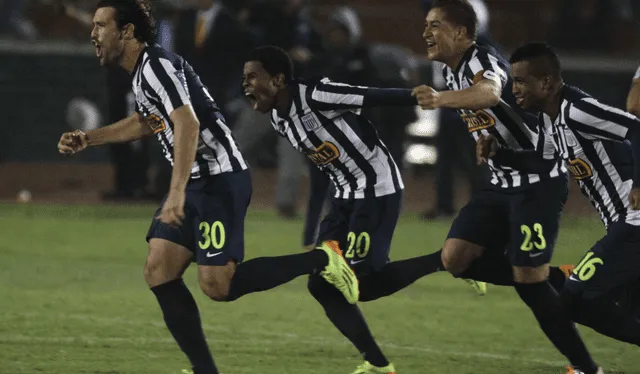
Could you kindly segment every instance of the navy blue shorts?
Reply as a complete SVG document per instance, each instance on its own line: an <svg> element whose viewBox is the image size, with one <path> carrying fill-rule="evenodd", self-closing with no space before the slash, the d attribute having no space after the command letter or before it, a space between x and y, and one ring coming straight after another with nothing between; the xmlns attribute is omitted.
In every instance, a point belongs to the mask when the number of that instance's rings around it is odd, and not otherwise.
<svg viewBox="0 0 640 374"><path fill-rule="evenodd" d="M403 199L403 192L401 191L393 194L375 198L353 199L340 199L334 198L331 203L330 211L321 223L318 241L318 245L325 241L338 241L345 258L356 274L361 275L379 270L389 262L390 247L394 231L398 221Z"/></svg>
<svg viewBox="0 0 640 374"><path fill-rule="evenodd" d="M565 284L565 288L572 293L581 295L585 299L593 299L620 288L636 284L640 278L640 227L631 225L625 222L615 222L608 226L607 234L594 245L578 263L573 273Z"/></svg>
<svg viewBox="0 0 640 374"><path fill-rule="evenodd" d="M568 193L567 177L561 176L552 179L541 181L527 188L513 191L505 191L494 189L482 189L475 192L470 201L460 212L454 221L447 238L458 238L479 245L490 251L503 251L513 266L526 267L537 267L550 262L558 234L561 215Z"/></svg>
<svg viewBox="0 0 640 374"><path fill-rule="evenodd" d="M160 215L164 200L156 212L146 237L147 241L153 238L165 239L185 247L194 253L195 261L200 265L224 266L230 259L240 263L244 257L244 225L246 213L251 198L252 188L250 172L246 170L241 172L225 173L192 181L187 185L184 211L185 215L182 225L176 228L164 224L156 218Z"/></svg>

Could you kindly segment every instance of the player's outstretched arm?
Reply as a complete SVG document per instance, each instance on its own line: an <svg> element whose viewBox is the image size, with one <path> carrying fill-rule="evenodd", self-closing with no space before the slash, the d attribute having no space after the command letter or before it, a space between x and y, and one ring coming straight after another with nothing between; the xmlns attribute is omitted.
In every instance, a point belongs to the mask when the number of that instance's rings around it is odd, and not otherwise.
<svg viewBox="0 0 640 374"><path fill-rule="evenodd" d="M458 91L445 91L439 92L428 86L424 85L414 88L411 94L416 97L418 104L422 109L427 110L441 108L447 108L473 110L479 110L493 107L499 104L502 92L502 88L500 84L493 80L489 79L484 79L466 89Z"/></svg>
<svg viewBox="0 0 640 374"><path fill-rule="evenodd" d="M122 143L137 140L152 134L153 130L146 123L142 117L137 113L135 113L113 124L100 128L86 132L86 133L79 130L62 134L61 138L58 144L58 149L61 154L70 155L82 151L87 147L113 143Z"/></svg>
<svg viewBox="0 0 640 374"><path fill-rule="evenodd" d="M546 158L541 155L541 151L536 149L516 150L501 145L496 137L492 135L480 135L476 145L476 157L478 166L492 159L500 164L512 167L526 173L539 174L548 172L555 167L556 163L555 157L551 158Z"/></svg>
<svg viewBox="0 0 640 374"><path fill-rule="evenodd" d="M640 77L633 80L632 86L628 94L627 99L626 106L628 112L634 114L635 116L640 118Z"/></svg>
<svg viewBox="0 0 640 374"><path fill-rule="evenodd" d="M411 94L411 90L399 88L378 88L362 86L355 86L331 81L325 78L314 87L310 97L309 104L318 110L327 111L352 110L369 107L400 106L413 106L417 104L416 100Z"/></svg>

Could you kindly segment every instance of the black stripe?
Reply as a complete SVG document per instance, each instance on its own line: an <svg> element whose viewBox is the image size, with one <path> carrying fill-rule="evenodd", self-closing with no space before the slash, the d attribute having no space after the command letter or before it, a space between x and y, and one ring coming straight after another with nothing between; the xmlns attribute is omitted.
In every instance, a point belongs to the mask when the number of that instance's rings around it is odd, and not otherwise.
<svg viewBox="0 0 640 374"><path fill-rule="evenodd" d="M520 124L516 123L511 117L505 109L499 105L491 108L491 109L500 123L496 125L502 124L509 132L514 138L522 149L534 149L534 145L529 138L525 133L522 128ZM525 129L529 130L528 128Z"/></svg>
<svg viewBox="0 0 640 374"><path fill-rule="evenodd" d="M166 92L174 110L189 103L183 102L176 86L169 76L167 72L160 62L158 58L149 58L149 65L162 87ZM143 74L144 77L144 71Z"/></svg>
<svg viewBox="0 0 640 374"><path fill-rule="evenodd" d="M239 160L232 154L233 146L227 137L225 132L217 121L221 121L223 125L227 126L226 125L221 115L219 117L216 112L215 117L217 118L212 118L204 122L208 124L211 120L214 124L205 126L212 132L214 137L225 150L228 156L229 161L231 165L232 171L238 171L242 170Z"/></svg>

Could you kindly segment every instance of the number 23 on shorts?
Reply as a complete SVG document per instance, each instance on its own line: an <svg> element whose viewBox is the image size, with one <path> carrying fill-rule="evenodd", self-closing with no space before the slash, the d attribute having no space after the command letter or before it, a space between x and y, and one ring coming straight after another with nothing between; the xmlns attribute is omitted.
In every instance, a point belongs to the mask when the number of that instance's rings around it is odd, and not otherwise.
<svg viewBox="0 0 640 374"><path fill-rule="evenodd" d="M211 246L214 249L219 250L223 248L225 244L226 238L226 234L224 226L221 221L216 221L211 224L207 222L201 222L199 225L199 229L202 235L201 239L198 243L199 249L208 250Z"/></svg>
<svg viewBox="0 0 640 374"><path fill-rule="evenodd" d="M525 252L532 251L534 248L538 250L544 250L547 245L543 232L543 228L540 223L536 223L532 226L533 228L533 233L529 225L521 225L521 232L524 236L524 238L520 249ZM533 238L534 231L537 237Z"/></svg>

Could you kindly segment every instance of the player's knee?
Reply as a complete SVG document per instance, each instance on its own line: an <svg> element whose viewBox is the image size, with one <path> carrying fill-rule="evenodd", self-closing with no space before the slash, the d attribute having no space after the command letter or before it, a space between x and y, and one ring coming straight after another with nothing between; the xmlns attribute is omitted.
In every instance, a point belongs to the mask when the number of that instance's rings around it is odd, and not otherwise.
<svg viewBox="0 0 640 374"><path fill-rule="evenodd" d="M168 270L161 262L157 261L152 261L148 259L145 264L143 271L143 275L145 280L149 287L153 287L167 282L173 280Z"/></svg>
<svg viewBox="0 0 640 374"><path fill-rule="evenodd" d="M235 273L235 263L231 262L225 266L201 266L198 268L199 272L199 281L202 292L211 299L215 301L231 301L230 294L232 280Z"/></svg>
<svg viewBox="0 0 640 374"><path fill-rule="evenodd" d="M203 293L212 300L222 302L229 301L230 282L221 282L200 280L200 286Z"/></svg>
<svg viewBox="0 0 640 374"><path fill-rule="evenodd" d="M549 274L549 264L545 264L537 267L526 267L516 266L513 271L515 283L520 284L533 284L547 281Z"/></svg>
<svg viewBox="0 0 640 374"><path fill-rule="evenodd" d="M482 255L483 249L479 246L468 243L455 239L448 239L443 247L441 257L444 268L455 277L460 277L470 266L473 261Z"/></svg>

